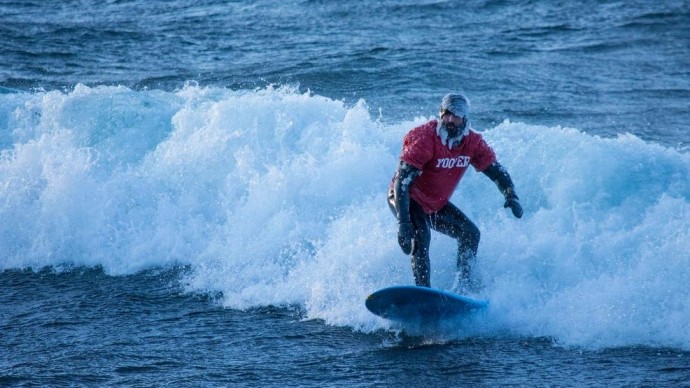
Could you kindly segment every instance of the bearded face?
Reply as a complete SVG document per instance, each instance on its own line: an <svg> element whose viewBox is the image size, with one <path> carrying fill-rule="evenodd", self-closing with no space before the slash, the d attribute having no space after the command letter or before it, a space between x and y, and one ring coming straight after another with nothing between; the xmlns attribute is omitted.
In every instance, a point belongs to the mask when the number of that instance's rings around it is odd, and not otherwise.
<svg viewBox="0 0 690 388"><path fill-rule="evenodd" d="M449 138L456 138L459 134L463 133L467 124L467 119L464 117L459 117L448 111L441 115L441 125L443 129L447 132Z"/></svg>

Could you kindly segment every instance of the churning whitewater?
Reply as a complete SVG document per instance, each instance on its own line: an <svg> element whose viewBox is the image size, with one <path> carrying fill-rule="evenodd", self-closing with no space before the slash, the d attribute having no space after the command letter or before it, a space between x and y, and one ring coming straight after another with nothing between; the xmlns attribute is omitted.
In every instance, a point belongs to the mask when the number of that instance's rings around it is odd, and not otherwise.
<svg viewBox="0 0 690 388"><path fill-rule="evenodd" d="M402 135L430 117L390 123L371 111L364 100L352 105L288 87L239 90L189 85L175 92L77 85L73 90L0 93L0 147L0 199L0 270L47 267L102 267L108 275L123 275L157 267L188 266L184 286L192 293L222 293L224 305L234 308L297 305L309 317L367 332L390 328L387 322L368 313L362 301L373 290L390 285L412 283L409 260L400 251L395 240L395 221L385 203L385 194L397 161ZM477 269L491 307L476 331L552 337L559 343L591 348L644 345L690 349L690 255L690 157L687 152L644 141L628 133L611 138L588 135L574 128L537 126L507 121L492 128L479 128L512 175L526 215L517 221L502 207L502 197L489 180L471 170L452 199L482 230ZM454 277L453 240L435 234L431 253L432 285L450 289Z"/></svg>

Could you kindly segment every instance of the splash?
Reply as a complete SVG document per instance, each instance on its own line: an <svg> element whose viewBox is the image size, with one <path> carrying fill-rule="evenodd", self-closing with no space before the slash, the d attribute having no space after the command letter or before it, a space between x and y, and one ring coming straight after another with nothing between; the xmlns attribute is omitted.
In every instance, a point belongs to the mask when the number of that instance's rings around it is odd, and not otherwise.
<svg viewBox="0 0 690 388"><path fill-rule="evenodd" d="M238 91L190 86L174 93L78 85L73 91L0 94L0 248L0 269L39 268L64 264L101 268L114 277L161 266L186 265L192 272L183 280L191 292L222 292L226 306L234 308L292 304L302 307L309 317L367 332L391 326L367 312L362 301L374 289L413 282L408 260L395 243L395 223L385 203L385 193L399 154L401 136L425 118L390 124L372 117L364 100L350 107L342 102L285 87ZM513 177L526 215L517 221L503 208L500 192L482 174L468 173L452 199L483 231L477 270L492 305L480 330L528 336L548 336L563 344L595 348L643 344L690 349L690 235L690 157L685 152L642 141L630 134L605 139L562 127L541 127L507 121L483 133ZM453 240L436 234L432 242L432 283L439 288L451 288L454 275Z"/></svg>

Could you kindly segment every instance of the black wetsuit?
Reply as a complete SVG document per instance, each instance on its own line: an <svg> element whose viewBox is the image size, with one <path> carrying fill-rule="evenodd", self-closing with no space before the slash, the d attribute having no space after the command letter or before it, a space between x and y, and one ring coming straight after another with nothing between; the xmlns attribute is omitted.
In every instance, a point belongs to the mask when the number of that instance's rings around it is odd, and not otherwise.
<svg viewBox="0 0 690 388"><path fill-rule="evenodd" d="M476 225L461 211L454 205L449 202L438 211L430 214L425 213L421 205L409 196L409 188L413 180L420 174L420 170L402 161L397 172L394 184L388 195L388 203L396 218L400 213L397 209L409 203L409 216L414 232L411 254L411 263L416 285L430 287L430 262L429 258L430 236L430 228L456 239L458 243L457 254L457 267L462 281L468 283L470 278L470 268L477 253L480 237L480 232ZM506 207L511 207L516 217L521 217L522 209L516 210L513 205L509 205L509 201L517 201L512 181L508 173L498 162L493 162L483 173L496 183L506 199ZM407 216L403 207L402 211L403 217Z"/></svg>

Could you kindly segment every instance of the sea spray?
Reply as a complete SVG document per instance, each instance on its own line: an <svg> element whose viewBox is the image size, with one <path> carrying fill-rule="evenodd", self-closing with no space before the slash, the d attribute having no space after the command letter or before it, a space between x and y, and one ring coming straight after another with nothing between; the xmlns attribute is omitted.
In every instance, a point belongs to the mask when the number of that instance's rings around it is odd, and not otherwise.
<svg viewBox="0 0 690 388"><path fill-rule="evenodd" d="M367 294L384 286L413 283L409 260L397 248L395 221L386 204L386 192L400 151L402 135L427 117L389 124L372 116L364 100L353 105L285 87L250 90L234 90L188 86L176 92L79 85L73 91L0 94L0 165L1 269L38 268L61 265L98 266L114 277L160 266L186 265L190 271L182 280L190 292L220 292L228 308L297 305L310 318L367 331L390 327L388 323L368 313L362 304ZM638 344L690 348L690 294L689 155L626 134L605 139L570 128L535 126L507 121L481 131L512 175L526 215L518 221L503 208L502 195L482 173L469 172L451 200L477 223L483 235L476 268L491 306L479 330L490 335L507 331L521 336L548 336L563 344L597 348ZM434 233L431 252L432 285L449 289L454 280L454 240Z"/></svg>

